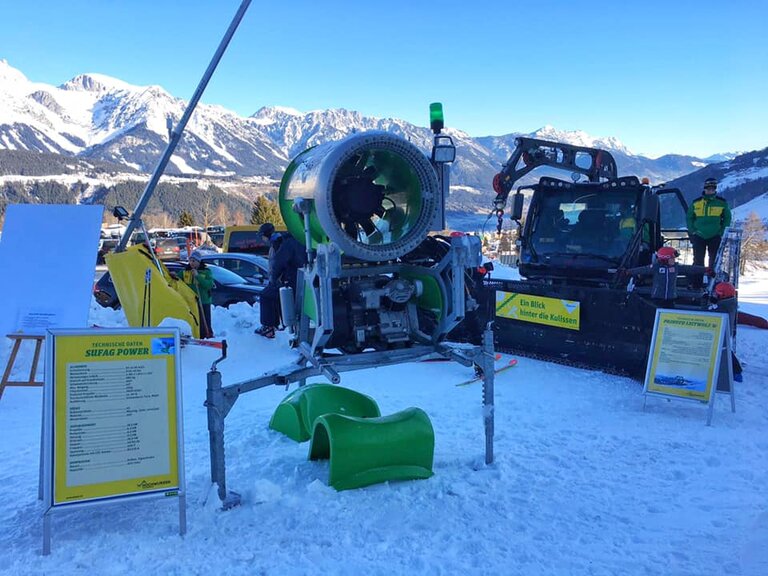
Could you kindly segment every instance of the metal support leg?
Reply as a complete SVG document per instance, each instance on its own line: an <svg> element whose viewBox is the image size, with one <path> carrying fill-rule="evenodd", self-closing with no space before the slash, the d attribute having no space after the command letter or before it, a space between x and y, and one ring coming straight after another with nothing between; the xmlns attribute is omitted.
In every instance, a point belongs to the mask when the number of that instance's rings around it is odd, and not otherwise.
<svg viewBox="0 0 768 576"><path fill-rule="evenodd" d="M225 474L224 430L225 419L238 397L242 394L268 386L279 385L287 386L295 382L305 383L308 377L322 375L330 378L340 378L339 373L426 359L438 356L456 361L464 365L476 364L483 372L483 406L486 443L486 463L491 464L493 459L494 413L494 365L495 361L493 333L489 325L483 336L483 346L475 346L471 349L451 350L442 346L418 346L413 348L374 352L355 355L335 355L331 357L306 357L306 348L300 347L297 361L258 378L223 387L220 374L214 365L208 373L206 398L211 461L211 480L218 485L218 494L224 510L240 504L240 495L227 490Z"/></svg>
<svg viewBox="0 0 768 576"><path fill-rule="evenodd" d="M483 382L483 408L486 446L485 457L486 464L493 464L494 456L493 449L494 427L494 414L495 410L494 401L494 389L495 371L494 361L495 357L493 332L490 323L486 328L483 334L483 349L482 358Z"/></svg>
<svg viewBox="0 0 768 576"><path fill-rule="evenodd" d="M44 513L43 518L43 543L42 554L46 556L50 555L51 551L51 515L49 510Z"/></svg>
<svg viewBox="0 0 768 576"><path fill-rule="evenodd" d="M185 535L187 530L186 511L186 494L182 493L179 497L179 533L182 537Z"/></svg>
<svg viewBox="0 0 768 576"><path fill-rule="evenodd" d="M224 421L227 411L222 388L221 373L214 370L207 373L207 385L206 402L208 421L211 474L211 481L217 484L219 498L222 502L223 509L228 509L240 504L240 494L226 490L224 439Z"/></svg>
<svg viewBox="0 0 768 576"><path fill-rule="evenodd" d="M42 414L41 421L43 424L41 427L39 460L38 489L38 500L43 501L44 499L44 473L46 469L45 464L45 436L46 428L45 430L46 415L45 417L46 409L46 389L44 388L43 393Z"/></svg>
<svg viewBox="0 0 768 576"><path fill-rule="evenodd" d="M735 387L732 357L733 353L730 345L726 345L725 350L721 357L721 363L725 361L727 368L727 376L729 384L731 410L734 414L736 412L735 397ZM730 333L725 337L730 339Z"/></svg>

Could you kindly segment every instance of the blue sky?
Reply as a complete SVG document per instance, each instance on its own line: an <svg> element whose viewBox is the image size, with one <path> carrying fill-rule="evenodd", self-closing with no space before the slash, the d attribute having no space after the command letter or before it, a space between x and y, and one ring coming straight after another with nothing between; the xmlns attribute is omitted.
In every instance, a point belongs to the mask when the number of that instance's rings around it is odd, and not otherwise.
<svg viewBox="0 0 768 576"><path fill-rule="evenodd" d="M358 2L330 0L288 0L268 2L253 1L202 100L248 116L264 105L290 106L302 111L341 107L378 117L398 117L418 125L428 124L428 103L443 101L447 124L477 136L534 130L546 124L569 130L583 130L595 136L616 136L637 153L656 155L672 152L704 156L718 152L768 147L768 3L764 0L722 2L704 1L646 0L642 2L474 0ZM189 99L240 2L236 0L110 0L26 1L4 0L0 20L0 55L31 80L59 85L79 73L100 72L137 85L159 84L175 96Z"/></svg>

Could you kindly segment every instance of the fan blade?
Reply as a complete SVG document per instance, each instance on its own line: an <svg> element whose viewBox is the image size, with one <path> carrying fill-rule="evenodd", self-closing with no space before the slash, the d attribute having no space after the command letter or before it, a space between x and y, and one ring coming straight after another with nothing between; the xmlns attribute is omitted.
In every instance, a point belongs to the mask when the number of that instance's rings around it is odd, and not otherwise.
<svg viewBox="0 0 768 576"><path fill-rule="evenodd" d="M343 221L343 228L346 233L353 238L357 239L358 235L357 226L354 222L348 221Z"/></svg>
<svg viewBox="0 0 768 576"><path fill-rule="evenodd" d="M376 227L370 219L365 219L367 220L360 221L359 224L368 237L377 231Z"/></svg>

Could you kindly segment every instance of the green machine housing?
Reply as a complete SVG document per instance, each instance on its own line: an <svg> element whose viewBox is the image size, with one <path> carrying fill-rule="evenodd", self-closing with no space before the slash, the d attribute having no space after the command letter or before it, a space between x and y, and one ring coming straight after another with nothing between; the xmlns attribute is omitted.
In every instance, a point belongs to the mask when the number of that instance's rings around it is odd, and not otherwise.
<svg viewBox="0 0 768 576"><path fill-rule="evenodd" d="M479 266L481 259L480 238L468 236L449 238L429 234L444 229L444 207L450 180L449 164L455 159L455 149L451 137L435 132L430 158L411 142L391 133L375 131L353 134L342 140L311 148L293 159L280 184L279 204L288 231L307 247L309 264L299 273L298 298L287 292L281 299L284 319L299 317L298 339L314 351L334 347L349 353L405 347L415 343L435 343L440 341L477 305L466 297L464 278L467 270Z"/></svg>

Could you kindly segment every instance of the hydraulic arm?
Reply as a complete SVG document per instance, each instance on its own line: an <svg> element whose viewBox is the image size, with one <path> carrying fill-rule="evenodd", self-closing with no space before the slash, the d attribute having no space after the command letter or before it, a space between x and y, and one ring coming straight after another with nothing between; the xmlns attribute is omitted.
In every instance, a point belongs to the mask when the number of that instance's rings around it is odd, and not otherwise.
<svg viewBox="0 0 768 576"><path fill-rule="evenodd" d="M611 179L617 177L617 166L613 157L608 151L529 138L520 137L515 140L515 149L507 162L503 165L501 171L493 178L493 188L497 195L492 204L498 220L498 232L500 232L504 210L509 195L515 183L526 174L541 166L548 166L587 176L590 182L599 182L600 178Z"/></svg>

